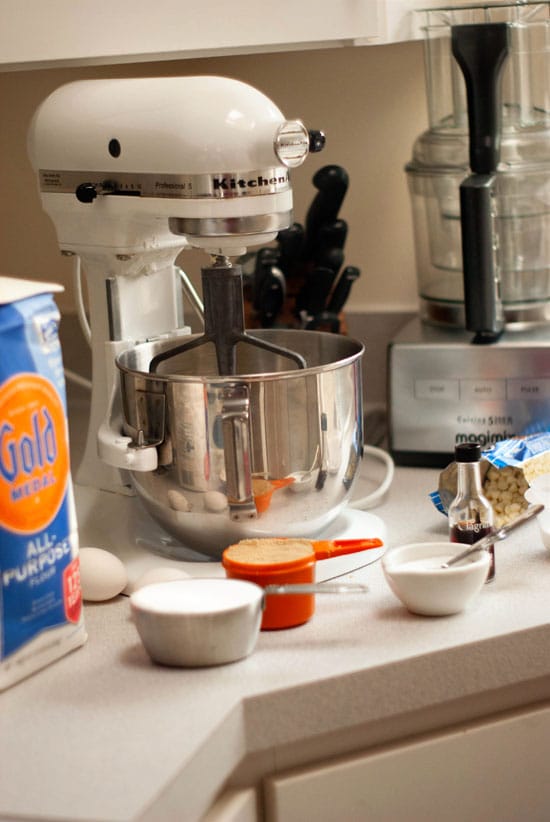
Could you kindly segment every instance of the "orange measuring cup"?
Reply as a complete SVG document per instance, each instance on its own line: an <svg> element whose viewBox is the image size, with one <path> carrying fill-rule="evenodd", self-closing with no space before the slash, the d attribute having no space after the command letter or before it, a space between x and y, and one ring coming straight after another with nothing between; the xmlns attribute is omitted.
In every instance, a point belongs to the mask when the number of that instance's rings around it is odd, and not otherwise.
<svg viewBox="0 0 550 822"><path fill-rule="evenodd" d="M316 560L383 546L383 542L379 538L343 540L315 540L284 538L243 539L225 549L222 555L222 563L227 577L247 580L263 587L288 583L309 583L314 582ZM261 627L262 631L292 627L305 623L313 616L315 608L315 594L291 594L283 596L266 598Z"/></svg>

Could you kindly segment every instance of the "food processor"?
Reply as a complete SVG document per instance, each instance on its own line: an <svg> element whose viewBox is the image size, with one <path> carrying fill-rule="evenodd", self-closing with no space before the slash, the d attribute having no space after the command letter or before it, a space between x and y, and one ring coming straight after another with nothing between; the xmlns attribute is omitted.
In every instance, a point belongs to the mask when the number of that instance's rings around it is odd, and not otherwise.
<svg viewBox="0 0 550 822"><path fill-rule="evenodd" d="M411 198L420 312L389 344L389 447L398 464L442 466L451 461L456 443L471 441L486 445L550 424L550 26L548 2L491 2L419 11L423 19L429 127L416 141L406 171Z"/></svg>
<svg viewBox="0 0 550 822"><path fill-rule="evenodd" d="M249 333L244 326L242 272L235 260L251 246L267 244L292 223L292 192L288 172L324 145L324 135L286 118L264 94L244 83L221 77L203 76L80 81L57 88L38 108L29 131L29 153L38 176L42 205L53 221L62 253L81 259L87 280L92 348L92 398L86 449L74 480L81 543L106 547L123 556L137 545L175 559L218 558L227 545L243 537L317 535L333 523L347 503L362 453L361 343L332 333L264 329ZM203 249L211 258L202 270L205 333L195 334L185 325L176 257L190 246Z"/></svg>

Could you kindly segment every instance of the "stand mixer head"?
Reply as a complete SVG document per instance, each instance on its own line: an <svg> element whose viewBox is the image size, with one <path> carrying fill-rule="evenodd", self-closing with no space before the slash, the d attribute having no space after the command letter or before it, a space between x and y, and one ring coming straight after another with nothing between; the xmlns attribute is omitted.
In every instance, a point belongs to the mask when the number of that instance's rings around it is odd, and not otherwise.
<svg viewBox="0 0 550 822"><path fill-rule="evenodd" d="M80 81L60 87L45 100L35 114L29 133L29 150L32 163L39 176L43 206L55 223L60 247L80 253L90 249L109 249L118 255L136 253L153 246L197 246L215 254L240 255L251 245L268 242L291 220L292 200L288 169L301 165L310 149L319 150L323 144L322 134L308 132L300 121L287 121L277 107L263 94L245 83L226 78L205 76Z"/></svg>

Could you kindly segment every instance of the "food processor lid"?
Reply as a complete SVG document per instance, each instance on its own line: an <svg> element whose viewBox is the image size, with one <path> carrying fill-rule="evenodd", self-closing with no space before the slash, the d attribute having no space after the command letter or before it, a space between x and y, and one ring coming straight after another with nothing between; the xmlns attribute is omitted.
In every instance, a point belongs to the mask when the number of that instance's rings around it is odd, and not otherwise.
<svg viewBox="0 0 550 822"><path fill-rule="evenodd" d="M469 137L467 129L443 128L439 129L426 129L414 142L411 161L406 166L407 172L442 174L466 172L469 170ZM500 161L497 169L499 173L514 172L528 172L547 171L550 166L550 123L548 128L538 128L503 131L501 136L500 153Z"/></svg>
<svg viewBox="0 0 550 822"><path fill-rule="evenodd" d="M550 161L550 79L548 71L550 32L550 2L528 2L524 0L484 0L484 2L455 3L417 10L424 35L424 51L429 130L420 135L414 147L410 170L469 169L468 92L464 76L452 48L453 31L478 27L489 32L500 25L507 28L508 54L499 83L499 100L500 160L497 171L547 168ZM481 50L478 59L483 63L491 52L489 48ZM486 78L487 71L481 65L480 78ZM481 114L484 118L487 110L482 106Z"/></svg>

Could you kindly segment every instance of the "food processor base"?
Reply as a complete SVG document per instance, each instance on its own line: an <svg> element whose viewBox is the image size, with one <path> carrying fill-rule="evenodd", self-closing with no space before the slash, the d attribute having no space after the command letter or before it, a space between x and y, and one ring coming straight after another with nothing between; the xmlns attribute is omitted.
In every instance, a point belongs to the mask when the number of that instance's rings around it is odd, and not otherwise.
<svg viewBox="0 0 550 822"><path fill-rule="evenodd" d="M522 331L506 331L495 344L487 345L472 345L472 334L462 330L431 327L416 318L404 327L389 345L389 436L391 453L397 465L443 467L453 461L455 445L464 442L478 442L483 448L511 437L547 429L550 418L550 334L547 325Z"/></svg>

